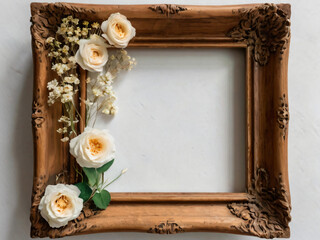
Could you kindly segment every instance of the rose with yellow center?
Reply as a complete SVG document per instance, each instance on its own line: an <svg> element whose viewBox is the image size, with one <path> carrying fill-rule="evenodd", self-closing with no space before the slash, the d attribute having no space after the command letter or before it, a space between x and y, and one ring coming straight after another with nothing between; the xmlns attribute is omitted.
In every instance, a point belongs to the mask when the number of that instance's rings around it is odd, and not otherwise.
<svg viewBox="0 0 320 240"><path fill-rule="evenodd" d="M79 42L79 48L75 56L76 61L82 68L91 72L102 72L103 70L104 65L107 63L108 59L108 53L107 49L108 45L105 41L104 39L97 35L93 35L88 39L81 39Z"/></svg>
<svg viewBox="0 0 320 240"><path fill-rule="evenodd" d="M135 36L136 32L135 28L131 26L131 22L127 20L127 18L123 15L119 13L113 13L115 14L111 14L108 20L104 21L101 26L101 29L103 32L102 36L108 41L110 45L113 45L118 48L123 48L127 47L128 44L131 39Z"/></svg>
<svg viewBox="0 0 320 240"><path fill-rule="evenodd" d="M80 214L82 210L83 206L83 201L80 197L79 199L80 191L76 186L72 185L56 184L58 185L48 185L46 188L45 193L41 200L38 208L39 208L41 216L45 219L52 228L58 228L67 225L69 221L77 218Z"/></svg>
<svg viewBox="0 0 320 240"><path fill-rule="evenodd" d="M75 157L77 162L81 167L94 168L98 168L115 158L115 147L113 138L107 130L102 130L86 127L83 133L74 138L70 142L70 153Z"/></svg>

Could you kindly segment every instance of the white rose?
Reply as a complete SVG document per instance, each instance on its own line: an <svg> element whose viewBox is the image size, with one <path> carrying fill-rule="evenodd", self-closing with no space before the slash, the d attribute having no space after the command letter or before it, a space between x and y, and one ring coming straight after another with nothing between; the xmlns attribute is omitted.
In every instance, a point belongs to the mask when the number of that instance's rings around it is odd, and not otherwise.
<svg viewBox="0 0 320 240"><path fill-rule="evenodd" d="M115 14L111 14L108 20L104 21L101 26L101 29L103 32L102 36L109 42L109 44L113 45L118 48L125 48L128 44L131 39L135 36L136 32L135 28L131 26L131 22L127 20L127 18L123 15L119 13L113 13Z"/></svg>
<svg viewBox="0 0 320 240"><path fill-rule="evenodd" d="M115 147L113 138L107 130L100 130L87 127L83 133L74 138L70 142L70 152L76 159L76 160L81 167L94 168L98 168L102 166L115 157Z"/></svg>
<svg viewBox="0 0 320 240"><path fill-rule="evenodd" d="M104 41L105 40L97 35L93 35L88 39L81 39L79 42L79 48L75 56L76 61L82 68L91 72L99 72L103 71L103 66L107 63L108 59L108 52L107 50L108 44Z"/></svg>
<svg viewBox="0 0 320 240"><path fill-rule="evenodd" d="M82 210L83 206L83 200L77 196L81 195L80 194L80 190L76 186L72 185L56 184L58 185L48 185L46 188L45 193L41 200L38 208L39 208L41 216L45 219L52 228L58 228L67 225L69 221L77 218L80 214Z"/></svg>

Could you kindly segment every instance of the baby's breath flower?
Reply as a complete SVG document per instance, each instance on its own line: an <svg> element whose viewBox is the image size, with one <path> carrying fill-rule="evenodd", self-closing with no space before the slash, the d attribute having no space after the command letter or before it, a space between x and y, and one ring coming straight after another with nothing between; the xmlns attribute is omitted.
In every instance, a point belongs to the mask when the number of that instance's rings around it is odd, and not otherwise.
<svg viewBox="0 0 320 240"><path fill-rule="evenodd" d="M68 18L63 18L62 21L65 25L66 24L69 22Z"/></svg>
<svg viewBox="0 0 320 240"><path fill-rule="evenodd" d="M72 101L73 97L73 93L71 92L63 94L62 93L61 102L64 103Z"/></svg>
<svg viewBox="0 0 320 240"><path fill-rule="evenodd" d="M58 120L58 122L64 122L68 123L70 120L70 118L66 116L61 116Z"/></svg>
<svg viewBox="0 0 320 240"><path fill-rule="evenodd" d="M63 91L63 87L59 86L58 86L54 88L52 92L53 92L53 93L56 98L60 97Z"/></svg>
<svg viewBox="0 0 320 240"><path fill-rule="evenodd" d="M63 91L66 93L73 91L73 86L68 84L63 87Z"/></svg>
<svg viewBox="0 0 320 240"><path fill-rule="evenodd" d="M93 22L95 23L92 23L91 27L97 29L101 26L100 25L98 22Z"/></svg>
<svg viewBox="0 0 320 240"><path fill-rule="evenodd" d="M88 28L82 28L81 35L86 36L88 35Z"/></svg>
<svg viewBox="0 0 320 240"><path fill-rule="evenodd" d="M110 108L110 113L111 115L115 115L118 111L118 107L114 106Z"/></svg>
<svg viewBox="0 0 320 240"><path fill-rule="evenodd" d="M63 79L64 82L72 84L72 83L79 84L79 82L80 82L78 78L72 74L70 76L64 77L64 81Z"/></svg>
<svg viewBox="0 0 320 240"><path fill-rule="evenodd" d="M80 84L80 80L76 77L74 79L74 84L77 84L75 85Z"/></svg>
<svg viewBox="0 0 320 240"><path fill-rule="evenodd" d="M61 139L62 142L66 142L69 141L69 137L65 137Z"/></svg>
<svg viewBox="0 0 320 240"><path fill-rule="evenodd" d="M97 88L93 88L92 91L93 94L97 97L102 96L102 91L101 90Z"/></svg>
<svg viewBox="0 0 320 240"><path fill-rule="evenodd" d="M52 66L52 70L56 71L58 75L61 75L67 71L70 70L70 69L67 64L57 63Z"/></svg>
<svg viewBox="0 0 320 240"><path fill-rule="evenodd" d="M68 16L67 17L67 18L69 21L73 19L73 17L74 16L70 15Z"/></svg>
<svg viewBox="0 0 320 240"><path fill-rule="evenodd" d="M87 77L86 82L86 83L90 83L91 82L91 78L89 77Z"/></svg>
<svg viewBox="0 0 320 240"><path fill-rule="evenodd" d="M52 90L56 87L58 86L58 81L55 79L47 83L47 86L48 90Z"/></svg>
<svg viewBox="0 0 320 240"><path fill-rule="evenodd" d="M110 113L110 110L107 108L105 108L102 110L102 114L103 113L107 115L111 114Z"/></svg>
<svg viewBox="0 0 320 240"><path fill-rule="evenodd" d="M114 79L114 76L109 72L108 71L105 75L105 78L106 76L107 80L111 80L110 81Z"/></svg>
<svg viewBox="0 0 320 240"><path fill-rule="evenodd" d="M76 60L74 56L72 56L68 58L68 61L75 64L76 62Z"/></svg>
<svg viewBox="0 0 320 240"><path fill-rule="evenodd" d="M56 51L55 51L53 52L52 53L53 57L57 57L61 55L61 53Z"/></svg>
<svg viewBox="0 0 320 240"><path fill-rule="evenodd" d="M79 37L81 36L81 28L79 27L78 26L76 30L74 30L74 34Z"/></svg>
<svg viewBox="0 0 320 240"><path fill-rule="evenodd" d="M62 49L62 52L66 54L67 54L69 50L69 46L68 45L64 45Z"/></svg>
<svg viewBox="0 0 320 240"><path fill-rule="evenodd" d="M62 127L64 128L60 128L56 131L61 134L63 133L67 133L68 132L67 127Z"/></svg>
<svg viewBox="0 0 320 240"><path fill-rule="evenodd" d="M53 43L54 38L53 37L49 37L46 39L46 43L49 43L47 44L52 43Z"/></svg>
<svg viewBox="0 0 320 240"><path fill-rule="evenodd" d="M60 47L61 43L62 42L60 42L56 40L55 39L54 44L56 47Z"/></svg>
<svg viewBox="0 0 320 240"><path fill-rule="evenodd" d="M78 25L79 21L79 19L77 18L75 18L71 20L73 24L74 23L76 25Z"/></svg>
<svg viewBox="0 0 320 240"><path fill-rule="evenodd" d="M73 35L74 29L73 27L68 27L67 29L67 33L69 36Z"/></svg>
<svg viewBox="0 0 320 240"><path fill-rule="evenodd" d="M92 106L93 105L93 101L92 103L88 98L86 101L85 99L85 104L88 106Z"/></svg>
<svg viewBox="0 0 320 240"><path fill-rule="evenodd" d="M87 21L83 21L83 25L86 26L90 25L89 24L89 22Z"/></svg>
<svg viewBox="0 0 320 240"><path fill-rule="evenodd" d="M67 28L65 27L58 27L57 34L62 35L63 35L67 32Z"/></svg>

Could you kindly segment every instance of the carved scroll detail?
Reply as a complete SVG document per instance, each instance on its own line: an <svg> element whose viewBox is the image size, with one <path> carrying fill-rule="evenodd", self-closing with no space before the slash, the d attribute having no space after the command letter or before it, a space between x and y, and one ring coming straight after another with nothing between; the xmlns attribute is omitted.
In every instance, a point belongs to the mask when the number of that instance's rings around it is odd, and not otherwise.
<svg viewBox="0 0 320 240"><path fill-rule="evenodd" d="M154 228L150 228L148 231L148 233L168 234L170 234L181 233L185 231L176 223L168 220L169 221L163 222L162 222L159 224L154 226Z"/></svg>
<svg viewBox="0 0 320 240"><path fill-rule="evenodd" d="M93 210L94 206L85 205L81 213L78 218L74 220L69 222L68 225L62 228L54 229L51 228L48 233L49 238L59 238L61 237L73 235L80 232L91 229L96 227L96 225L91 224L87 221L86 220L90 217L98 214L102 211L97 210Z"/></svg>
<svg viewBox="0 0 320 240"><path fill-rule="evenodd" d="M39 89L37 89L37 94L36 98L33 103L32 110L32 123L34 128L36 129L41 128L42 123L45 121L44 114L43 116L42 106L39 102Z"/></svg>
<svg viewBox="0 0 320 240"><path fill-rule="evenodd" d="M68 15L72 15L78 18L85 19L90 19L93 17L89 15L95 14L95 10L78 7L73 6L66 3L50 3L45 5L43 4L37 8L33 7L32 10L33 10L31 20L32 23L31 28L31 32L33 39L32 44L34 49L40 54L44 51L46 47L45 44L45 40L50 36L54 36L56 29L62 18Z"/></svg>
<svg viewBox="0 0 320 240"><path fill-rule="evenodd" d="M285 140L287 132L287 129L289 121L289 113L288 102L284 93L282 97L280 97L280 105L277 112L277 120L279 127L281 130L281 137Z"/></svg>
<svg viewBox="0 0 320 240"><path fill-rule="evenodd" d="M227 205L231 213L244 221L241 225L233 227L243 232L252 234L262 238L275 238L284 236L289 230L288 224L291 220L290 211L291 211L291 207L287 192L282 179L281 173L277 182L277 186L273 188L269 186L269 176L265 169L261 168L257 170L253 184L253 185L249 190L249 201L245 203L232 203Z"/></svg>
<svg viewBox="0 0 320 240"><path fill-rule="evenodd" d="M166 15L167 16L175 14L178 14L180 12L185 11L188 9L186 8L181 6L169 4L163 4L161 5L153 6L149 7L149 9L157 13Z"/></svg>
<svg viewBox="0 0 320 240"><path fill-rule="evenodd" d="M252 46L252 51L254 59L257 62L262 66L267 65L271 53L275 52L279 49L280 53L283 54L290 36L290 21L288 15L281 9L274 4L266 4L250 9L241 9L239 12L241 19L238 25L228 32L227 36L232 37L236 41L242 41L246 42L248 46Z"/></svg>

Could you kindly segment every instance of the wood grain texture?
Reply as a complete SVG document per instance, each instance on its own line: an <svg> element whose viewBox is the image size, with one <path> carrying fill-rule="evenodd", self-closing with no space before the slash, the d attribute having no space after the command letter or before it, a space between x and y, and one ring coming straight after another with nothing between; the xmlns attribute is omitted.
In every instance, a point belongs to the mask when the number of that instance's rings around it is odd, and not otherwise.
<svg viewBox="0 0 320 240"><path fill-rule="evenodd" d="M31 28L34 65L34 91L32 121L34 141L34 180L31 213L31 237L62 237L67 235L117 231L134 231L165 234L199 231L210 231L253 235L266 238L281 237L289 237L290 233L288 224L290 220L290 195L288 177L288 154L287 150L289 113L287 77L290 36L290 4L255 4L231 6L185 6L165 4L155 5L98 5L59 3L31 3ZM204 48L215 47L246 48L246 179L247 193L113 193L110 206L104 211L95 211L87 205L79 218L71 222L65 227L52 230L39 214L38 206L46 185L58 182L73 182L77 180L73 171L68 151L68 144L60 142L60 135L54 130L58 128L57 118L62 114L62 105L56 104L48 108L46 83L54 77L44 42L46 38L53 35L62 17L70 14L81 19L102 22L113 12L119 12L126 15L136 29L136 36L128 46L132 48L146 47L159 48L184 47ZM87 74L79 68L81 81L80 98L85 99L86 91L85 80ZM84 105L79 102L81 115L85 115ZM83 131L84 124L80 122L79 131Z"/></svg>

